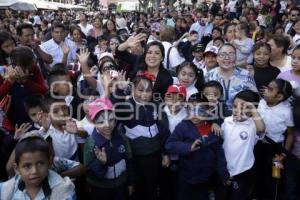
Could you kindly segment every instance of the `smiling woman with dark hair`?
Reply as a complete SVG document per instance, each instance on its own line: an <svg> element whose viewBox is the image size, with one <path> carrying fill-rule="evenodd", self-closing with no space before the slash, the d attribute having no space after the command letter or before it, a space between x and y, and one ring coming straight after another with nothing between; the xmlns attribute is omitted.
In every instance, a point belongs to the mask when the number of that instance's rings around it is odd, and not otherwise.
<svg viewBox="0 0 300 200"><path fill-rule="evenodd" d="M145 40L144 34L139 34L135 36L132 36L125 42L119 45L116 52L116 56L119 60L123 60L130 64L132 69L128 75L131 79L135 77L138 71L145 70L152 74L157 78L154 82L153 93L153 98L155 102L161 101L165 94L169 85L173 84L173 80L171 75L164 67L162 63L164 59L165 55L164 47L161 42L155 41L151 42L147 44L144 50L144 54L140 56L135 55L128 52L127 49L134 48L138 45Z"/></svg>

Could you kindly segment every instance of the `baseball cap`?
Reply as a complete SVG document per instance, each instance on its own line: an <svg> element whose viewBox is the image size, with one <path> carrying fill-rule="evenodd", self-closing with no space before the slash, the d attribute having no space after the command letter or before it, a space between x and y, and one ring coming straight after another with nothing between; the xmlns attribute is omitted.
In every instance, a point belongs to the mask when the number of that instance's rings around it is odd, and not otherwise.
<svg viewBox="0 0 300 200"><path fill-rule="evenodd" d="M210 46L206 48L204 54L205 57L205 54L209 53L213 53L213 54L217 55L218 53L219 48L215 46Z"/></svg>
<svg viewBox="0 0 300 200"><path fill-rule="evenodd" d="M175 85L171 85L169 86L167 91L166 94L176 93L180 94L184 96L185 99L186 95L186 89L185 87L180 85L174 84Z"/></svg>
<svg viewBox="0 0 300 200"><path fill-rule="evenodd" d="M197 52L204 52L205 50L205 46L201 43L197 43L199 44L195 44L192 48L192 51Z"/></svg>
<svg viewBox="0 0 300 200"><path fill-rule="evenodd" d="M109 99L105 97L101 98L97 98L96 100L89 104L89 115L92 121L93 120L94 120L97 114L102 111L105 110L113 110L113 105Z"/></svg>

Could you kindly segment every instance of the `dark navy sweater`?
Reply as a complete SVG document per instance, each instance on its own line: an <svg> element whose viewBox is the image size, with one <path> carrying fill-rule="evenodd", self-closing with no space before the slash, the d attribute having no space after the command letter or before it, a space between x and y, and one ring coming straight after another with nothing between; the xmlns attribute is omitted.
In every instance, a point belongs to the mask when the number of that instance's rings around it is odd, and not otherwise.
<svg viewBox="0 0 300 200"><path fill-rule="evenodd" d="M222 181L225 182L230 176L227 169L227 165L223 148L222 147L222 140L220 137L213 134L210 134L206 137L201 136L198 132L197 127L189 120L184 120L178 124L174 131L171 135L167 140L165 147L168 152L179 155L179 176L184 180L190 184L205 183L211 180L212 175L216 172ZM197 139L203 141L200 149L194 152L191 152L191 144Z"/></svg>

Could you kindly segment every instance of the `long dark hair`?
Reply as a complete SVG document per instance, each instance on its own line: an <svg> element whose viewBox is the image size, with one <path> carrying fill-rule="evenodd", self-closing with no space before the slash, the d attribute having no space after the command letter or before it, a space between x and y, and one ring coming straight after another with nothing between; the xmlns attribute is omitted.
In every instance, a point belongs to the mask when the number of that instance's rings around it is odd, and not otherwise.
<svg viewBox="0 0 300 200"><path fill-rule="evenodd" d="M196 79L195 86L198 89L199 93L202 89L204 82L204 77L203 72L200 68L199 70L196 65L192 62L183 62L183 63L179 65L176 69L176 73L178 77L179 74L181 70L182 71L184 67L190 67L194 72L196 76L195 79Z"/></svg>
<svg viewBox="0 0 300 200"><path fill-rule="evenodd" d="M165 56L164 47L161 42L157 41L153 41L149 43L148 43L145 47L144 51L143 60L142 70L147 70L147 64L145 62L145 58L148 51L151 46L158 46L159 50L160 49L162 56L162 60L163 60ZM163 68L163 65L161 60L160 68Z"/></svg>
<svg viewBox="0 0 300 200"><path fill-rule="evenodd" d="M8 55L3 51L1 47L3 43L9 40L11 40L16 44L15 40L14 39L11 34L6 31L2 31L1 33L0 31L0 65L6 65L8 64L6 60L7 56L8 57L10 56Z"/></svg>

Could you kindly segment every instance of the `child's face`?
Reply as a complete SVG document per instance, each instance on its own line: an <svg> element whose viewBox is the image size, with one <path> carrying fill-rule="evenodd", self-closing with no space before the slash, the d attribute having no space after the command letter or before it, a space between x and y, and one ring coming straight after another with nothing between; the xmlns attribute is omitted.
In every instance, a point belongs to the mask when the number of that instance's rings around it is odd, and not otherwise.
<svg viewBox="0 0 300 200"><path fill-rule="evenodd" d="M50 162L46 154L42 152L38 151L34 152L31 152L23 153L20 158L19 162L16 167L17 172L19 173L27 188L29 186L32 187L40 187L43 181L48 175L48 170L50 166Z"/></svg>
<svg viewBox="0 0 300 200"><path fill-rule="evenodd" d="M236 121L244 121L248 119L249 113L245 113L244 108L244 106L247 102L239 98L235 98L234 102L233 103L233 110L232 108L233 119Z"/></svg>
<svg viewBox="0 0 300 200"><path fill-rule="evenodd" d="M217 66L217 62L216 55L212 53L206 53L204 58L205 64L207 68L211 69Z"/></svg>
<svg viewBox="0 0 300 200"><path fill-rule="evenodd" d="M293 70L299 72L300 70L300 49L293 51L292 56L292 66Z"/></svg>
<svg viewBox="0 0 300 200"><path fill-rule="evenodd" d="M193 84L196 79L196 75L194 71L191 67L187 66L186 66L184 67L183 67L181 71L180 71L178 75L178 79L180 84L181 85L187 88Z"/></svg>
<svg viewBox="0 0 300 200"><path fill-rule="evenodd" d="M270 54L271 52L265 47L260 47L259 49L254 52L254 57L255 63L259 66L263 66L268 64L270 58Z"/></svg>
<svg viewBox="0 0 300 200"><path fill-rule="evenodd" d="M298 21L293 27L293 28L297 34L300 34L300 21Z"/></svg>
<svg viewBox="0 0 300 200"><path fill-rule="evenodd" d="M143 104L149 102L151 102L150 101L152 97L152 88L149 81L145 80L142 79L135 87L134 90L134 97L136 101Z"/></svg>
<svg viewBox="0 0 300 200"><path fill-rule="evenodd" d="M49 87L53 88L53 92L57 95L60 96L64 96L71 95L72 93L72 85L69 76L58 76L57 79L57 81L53 82L51 86Z"/></svg>
<svg viewBox="0 0 300 200"><path fill-rule="evenodd" d="M115 116L113 112L111 111L101 111L96 117L94 120L94 121L97 131L105 135L111 135L115 126Z"/></svg>
<svg viewBox="0 0 300 200"><path fill-rule="evenodd" d="M218 37L221 37L221 33L217 30L214 30L212 33L212 38L214 39Z"/></svg>
<svg viewBox="0 0 300 200"><path fill-rule="evenodd" d="M218 88L214 87L206 87L205 89L204 87L203 94L206 98L207 98L209 102L213 103L217 103L221 97L221 92Z"/></svg>
<svg viewBox="0 0 300 200"><path fill-rule="evenodd" d="M1 49L8 55L10 55L12 51L15 47L15 45L13 41L12 40L8 40L4 42L3 42L1 46Z"/></svg>
<svg viewBox="0 0 300 200"><path fill-rule="evenodd" d="M193 50L192 55L195 57L196 61L201 61L203 58L203 52L201 51L194 51Z"/></svg>
<svg viewBox="0 0 300 200"><path fill-rule="evenodd" d="M30 118L34 123L38 123L40 119L39 116L39 114L43 112L41 108L42 107L37 106L36 107L30 108L28 111L28 115Z"/></svg>
<svg viewBox="0 0 300 200"><path fill-rule="evenodd" d="M106 40L102 40L98 42L100 48L102 48L106 49L108 44L108 41Z"/></svg>
<svg viewBox="0 0 300 200"><path fill-rule="evenodd" d="M224 45L222 44L224 44L222 40L215 40L213 43L213 45L219 48L222 46Z"/></svg>
<svg viewBox="0 0 300 200"><path fill-rule="evenodd" d="M205 106L197 103L195 102L193 102L188 108L189 119L191 120L193 124L198 124L206 120L208 115L207 116L208 109L209 108Z"/></svg>
<svg viewBox="0 0 300 200"><path fill-rule="evenodd" d="M167 106L168 106L169 110L175 113L177 113L181 108L184 101L184 96L180 94L176 93L169 93L171 94L166 94L164 99Z"/></svg>
<svg viewBox="0 0 300 200"><path fill-rule="evenodd" d="M66 120L71 118L70 113L70 108L63 102L53 102L51 106L50 113L51 123L54 125L58 126L62 126L66 124Z"/></svg>
<svg viewBox="0 0 300 200"><path fill-rule="evenodd" d="M278 88L277 84L273 81L271 82L270 82L268 86L263 90L263 97L267 103L274 104L279 102L280 101L278 93Z"/></svg>

